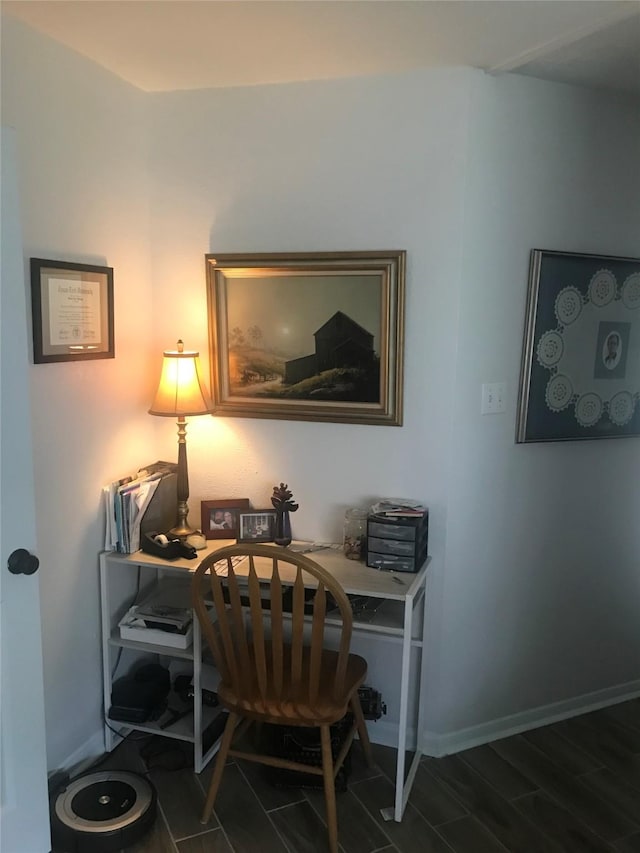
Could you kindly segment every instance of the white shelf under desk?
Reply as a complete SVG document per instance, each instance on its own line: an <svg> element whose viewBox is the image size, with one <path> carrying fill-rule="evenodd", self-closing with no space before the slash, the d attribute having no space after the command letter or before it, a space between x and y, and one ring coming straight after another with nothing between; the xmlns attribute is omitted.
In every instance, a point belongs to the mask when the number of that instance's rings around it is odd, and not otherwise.
<svg viewBox="0 0 640 853"><path fill-rule="evenodd" d="M233 541L211 540L205 550L199 551L197 559L168 561L140 552L130 555L105 552L100 555L100 565L104 684L105 738L107 749L112 750L119 738L111 729L135 729L187 741L194 743L194 767L198 773L218 750L217 742L203 754L202 734L218 709L204 708L201 701L201 670L203 652L200 628L195 619L193 642L186 650L119 638L118 621L132 603L136 590L146 589L165 578L183 577L186 583L203 558ZM393 742L398 751L394 802L381 811L386 819L401 820L421 755L417 747L410 762L406 760L410 739L410 693L418 703L420 692L426 579L430 557L416 574L393 573L370 568L362 562L347 559L339 549L327 548L309 553L310 558L327 570L338 580L347 594L383 600L371 619L360 621L354 612L353 642L361 646L368 644L382 643L399 656L400 666L398 696L382 696L399 706L397 734ZM193 663L194 713L165 729L154 723L136 725L108 720L113 666L120 650L126 650L133 658L156 655ZM328 614L326 621L327 637L339 622ZM233 568L238 578L247 575L247 567L240 563ZM280 575L283 583L295 581L295 571L288 577L284 566ZM270 560L263 560L265 578L270 570ZM374 742L376 738L375 723L369 727ZM411 740L417 740L417 718ZM256 570L260 576L261 560L256 558Z"/></svg>

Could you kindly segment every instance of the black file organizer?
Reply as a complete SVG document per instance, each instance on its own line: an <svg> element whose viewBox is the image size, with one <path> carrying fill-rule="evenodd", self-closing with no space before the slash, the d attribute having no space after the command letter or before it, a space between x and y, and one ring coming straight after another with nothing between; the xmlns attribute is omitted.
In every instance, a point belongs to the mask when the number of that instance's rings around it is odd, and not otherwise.
<svg viewBox="0 0 640 853"><path fill-rule="evenodd" d="M177 473L171 472L165 474L161 479L140 522L140 537L142 542L146 534L158 532L165 533L175 526L177 521Z"/></svg>
<svg viewBox="0 0 640 853"><path fill-rule="evenodd" d="M367 566L378 569L414 573L418 572L427 557L428 537L428 511L420 516L412 517L369 515L367 521Z"/></svg>

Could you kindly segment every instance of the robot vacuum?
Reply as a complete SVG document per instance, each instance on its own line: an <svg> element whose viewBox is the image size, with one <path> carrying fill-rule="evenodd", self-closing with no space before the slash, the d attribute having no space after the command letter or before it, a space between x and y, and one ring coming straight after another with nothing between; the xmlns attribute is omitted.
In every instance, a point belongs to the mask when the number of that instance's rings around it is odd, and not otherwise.
<svg viewBox="0 0 640 853"><path fill-rule="evenodd" d="M73 781L53 798L51 812L52 843L55 853L107 853L120 850L137 842L151 827L155 821L157 796L154 788L148 780L137 774L124 771L107 771L87 774Z"/></svg>

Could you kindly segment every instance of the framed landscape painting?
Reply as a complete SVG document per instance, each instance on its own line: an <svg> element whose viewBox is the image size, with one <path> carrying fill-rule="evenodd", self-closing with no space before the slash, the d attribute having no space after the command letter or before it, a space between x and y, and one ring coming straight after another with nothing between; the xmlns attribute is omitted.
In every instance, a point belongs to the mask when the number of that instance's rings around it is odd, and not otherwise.
<svg viewBox="0 0 640 853"><path fill-rule="evenodd" d="M388 425L402 425L403 340L405 267L405 251L369 251L313 253L206 255L211 376L216 415Z"/></svg>
<svg viewBox="0 0 640 853"><path fill-rule="evenodd" d="M527 442L640 436L640 259L539 250L531 252L528 299L521 372L517 432L517 442Z"/></svg>

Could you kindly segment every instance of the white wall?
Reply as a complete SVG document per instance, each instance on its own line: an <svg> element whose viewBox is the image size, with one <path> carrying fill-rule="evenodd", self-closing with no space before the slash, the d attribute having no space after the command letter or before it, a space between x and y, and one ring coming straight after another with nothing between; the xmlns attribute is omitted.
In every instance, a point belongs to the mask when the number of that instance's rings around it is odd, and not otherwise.
<svg viewBox="0 0 640 853"><path fill-rule="evenodd" d="M584 702L606 701L640 689L640 623L637 617L640 553L640 442L636 439L515 445L514 436L529 257L532 247L638 257L640 226L640 111L636 103L516 76L476 78L473 85L470 149L452 443L454 450L450 492L437 699L428 726L435 732L456 732L511 715L501 725L518 723L518 715L544 705L541 714L553 715L582 697ZM479 415L480 387L486 381L507 381L507 414L487 417Z"/></svg>
<svg viewBox="0 0 640 853"><path fill-rule="evenodd" d="M48 767L59 766L101 731L101 672L97 553L103 546L100 485L151 459L152 418L146 415L151 377L150 302L146 100L142 94L86 60L11 20L2 18L2 122L17 129L20 163L26 288L29 256L114 266L116 359L32 366L30 370L44 661ZM3 281L3 288L23 284Z"/></svg>
<svg viewBox="0 0 640 853"><path fill-rule="evenodd" d="M454 364L437 357L449 340L456 312L469 71L430 72L389 77L158 95L152 96L152 201L153 279L158 301L156 336L158 352L181 335L188 344L207 351L204 257L205 252L339 250L405 247L409 252L406 323L405 416L403 428L224 418L191 420L189 441L192 521L197 522L199 499L245 495L257 506L268 503L274 482L288 481L301 507L292 520L296 537L339 538L344 507L384 493L415 495L429 501L432 511L432 549L442 554L447 484L446 462ZM175 447L175 427L161 422L157 431L167 454Z"/></svg>
<svg viewBox="0 0 640 853"><path fill-rule="evenodd" d="M432 509L426 719L430 740L437 745L514 715L599 691L637 683L640 639L635 616L638 587L638 440L515 446L513 429L530 248L535 247L637 255L639 186L632 152L638 148L637 111L600 95L515 77L493 79L469 70L429 71L375 78L146 96L20 25L7 22L3 47L3 119L17 127L22 141L26 254L107 263L116 267L116 361L33 367L32 376L40 549L46 555L41 572L49 761L51 768L99 730L100 675L96 553L101 546L98 496L101 483L150 457L176 458L174 423L145 415L163 350L180 337L206 354L205 252L403 248L408 251L404 428L220 418L193 418L189 425L192 522L197 523L200 499L241 495L264 505L275 482L288 481L302 507L293 518L294 536L338 538L344 506L387 493L424 498ZM506 379L510 395L507 415L479 416L480 384Z"/></svg>
<svg viewBox="0 0 640 853"><path fill-rule="evenodd" d="M444 562L455 359L450 356L458 309L470 70L450 70L353 80L153 95L152 116L152 243L154 291L158 300L156 335L158 352L179 337L206 353L205 252L344 250L402 247L407 250L404 411L403 428L227 418L191 419L188 437L192 524L198 524L200 499L248 497L256 507L268 505L274 483L288 482L301 506L292 519L294 537L339 542L345 507L391 494L419 497L430 506L430 551L438 574ZM167 422L157 425L162 457L175 455L175 426ZM376 685L392 693L398 686L392 677ZM393 697L388 697L389 720L398 713ZM371 659L374 674L387 664ZM375 656L380 647L373 643L368 655Z"/></svg>
<svg viewBox="0 0 640 853"><path fill-rule="evenodd" d="M525 446L514 444L516 405L530 248L538 247L636 256L640 197L635 159L639 138L637 105L577 89L514 76L492 78L478 72L447 70L366 79L152 96L153 276L162 309L157 328L159 349L186 329L192 344L206 349L203 249L213 252L401 247L408 250L405 427L393 428L232 419L192 423L190 445L193 522L200 498L247 496L256 504L267 504L272 483L287 479L302 505L292 522L298 537L336 538L344 505L393 492L425 498L432 510L426 713L426 745L437 751L560 715L640 689L640 631L632 602L637 599L639 542L633 521L638 515L638 439ZM508 382L508 412L498 417L480 416L481 382ZM166 424L158 437L169 454L176 438Z"/></svg>

